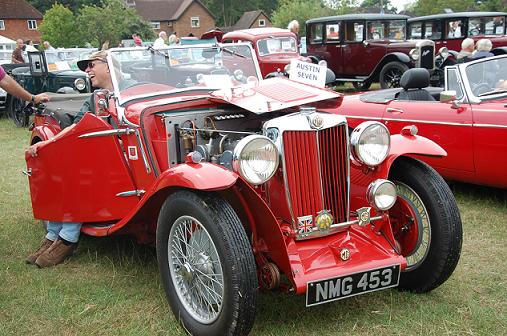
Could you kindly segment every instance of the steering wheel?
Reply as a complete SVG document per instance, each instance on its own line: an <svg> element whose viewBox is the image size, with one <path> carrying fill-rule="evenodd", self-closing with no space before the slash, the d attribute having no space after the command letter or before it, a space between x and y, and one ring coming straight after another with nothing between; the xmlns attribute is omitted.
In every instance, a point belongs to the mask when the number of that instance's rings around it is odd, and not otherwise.
<svg viewBox="0 0 507 336"><path fill-rule="evenodd" d="M472 90L475 96L479 96L480 94L485 93L492 90L491 86L489 84L485 83L480 83L476 85Z"/></svg>

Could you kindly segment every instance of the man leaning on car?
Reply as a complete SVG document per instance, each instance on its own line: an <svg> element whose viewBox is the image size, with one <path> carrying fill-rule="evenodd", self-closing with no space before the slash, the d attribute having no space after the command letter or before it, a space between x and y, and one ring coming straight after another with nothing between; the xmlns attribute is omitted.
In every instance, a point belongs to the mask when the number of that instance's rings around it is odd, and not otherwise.
<svg viewBox="0 0 507 336"><path fill-rule="evenodd" d="M34 264L41 268L43 268L57 265L73 254L78 242L82 223L78 222L57 222L49 221L47 225L47 233L40 247L34 252L27 257L26 262L30 264ZM93 53L86 59L77 62L79 69L87 73L93 87L113 91L113 86L109 67L107 63L107 51L98 51ZM54 138L36 143L28 148L27 153L33 157L37 156L38 151L47 144L60 138L71 130L82 118L87 113L94 113L95 106L92 94L84 103L74 120L74 124L64 129L54 137Z"/></svg>

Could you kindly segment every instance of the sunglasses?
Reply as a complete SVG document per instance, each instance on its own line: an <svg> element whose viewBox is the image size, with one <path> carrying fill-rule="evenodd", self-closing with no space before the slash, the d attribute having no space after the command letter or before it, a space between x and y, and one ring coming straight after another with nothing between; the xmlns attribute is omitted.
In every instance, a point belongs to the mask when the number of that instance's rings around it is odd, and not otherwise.
<svg viewBox="0 0 507 336"><path fill-rule="evenodd" d="M87 66L86 69L93 69L97 64L98 63L106 63L106 62L101 60L98 60L94 61L90 61Z"/></svg>

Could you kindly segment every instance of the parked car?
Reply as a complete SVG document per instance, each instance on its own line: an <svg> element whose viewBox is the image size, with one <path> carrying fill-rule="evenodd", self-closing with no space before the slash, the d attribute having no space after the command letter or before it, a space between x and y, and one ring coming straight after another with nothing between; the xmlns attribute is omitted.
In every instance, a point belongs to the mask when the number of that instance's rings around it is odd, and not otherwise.
<svg viewBox="0 0 507 336"><path fill-rule="evenodd" d="M76 62L80 57L84 57L97 49L76 48L72 49L63 49L49 50L41 52L28 52L29 66L23 67L18 67L12 70L11 75L20 85L28 91L34 94L45 92L72 93L82 93L91 92L92 88L89 80L86 74L77 68ZM7 98L8 112L17 126L24 127L28 125L28 117L24 112L24 108L27 102L15 97L8 95Z"/></svg>
<svg viewBox="0 0 507 336"><path fill-rule="evenodd" d="M80 122L58 139L39 147L37 156L26 159L34 218L43 220L84 222L81 233L93 236L132 234L142 243L156 243L160 273L167 298L176 318L188 333L195 335L247 335L254 322L258 289L279 290L306 296L306 305L311 306L390 287L422 293L438 287L451 275L459 259L462 239L461 221L453 195L443 180L434 170L411 155L445 156L444 149L425 138L404 133L390 135L385 126L376 122L364 122L350 133L344 116L321 112L322 107L337 106L343 97L338 93L279 78L263 80L254 51L249 43L176 46L164 49L142 48L111 49L108 58L115 92L94 91L97 115L87 113ZM59 121L60 115L37 110L30 144L54 137L68 120Z"/></svg>
<svg viewBox="0 0 507 336"><path fill-rule="evenodd" d="M453 51L459 52L461 49L461 43L466 38L472 38L476 41L483 38L487 38L492 41L495 54L502 54L507 53L507 49L502 47L507 47L507 37L505 31L505 24L507 13L503 12L459 12L455 13L440 14L411 18L408 21L408 35L410 39L429 39L435 42L436 49L438 50L443 47Z"/></svg>
<svg viewBox="0 0 507 336"><path fill-rule="evenodd" d="M297 37L295 34L286 29L274 28L271 27L267 28L256 28L232 31L223 35L222 40L223 43L243 42L250 42L255 50L259 63L262 75L265 77L269 74L279 71L283 71L285 66L289 64L292 59L306 60L311 63L311 60L300 55Z"/></svg>
<svg viewBox="0 0 507 336"><path fill-rule="evenodd" d="M412 67L424 67L431 71L434 67L434 59L435 51L434 44L431 40L411 41L406 41L406 26L408 16L391 14L350 14L346 15L316 18L306 21L306 35L307 55L320 59L326 60L329 68L333 70L339 82L351 82L358 90L367 90L373 82L379 82L382 88L398 87L401 76L406 70Z"/></svg>
<svg viewBox="0 0 507 336"><path fill-rule="evenodd" d="M429 164L447 179L502 188L507 188L507 178L504 167L507 163L507 158L502 153L507 153L507 115L506 111L507 97L507 83L502 82L507 79L507 54L447 67L445 75L445 89L428 88L427 74L417 73L406 73L407 77L402 79L403 88L399 89L378 91L344 98L342 106L335 111L346 116L351 126L355 126L366 120L373 120L381 122L393 133L415 126L419 134L434 141L443 147L448 155L442 159L426 157L421 159Z"/></svg>

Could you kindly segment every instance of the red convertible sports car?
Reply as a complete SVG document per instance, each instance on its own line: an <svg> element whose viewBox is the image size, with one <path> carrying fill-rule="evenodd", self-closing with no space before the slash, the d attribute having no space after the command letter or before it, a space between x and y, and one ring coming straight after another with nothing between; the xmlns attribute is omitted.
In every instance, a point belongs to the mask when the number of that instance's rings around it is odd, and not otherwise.
<svg viewBox="0 0 507 336"><path fill-rule="evenodd" d="M460 256L462 235L460 215L452 193L441 177L431 167L409 155L442 157L447 154L439 145L423 137L407 133L391 135L385 126L377 122L364 122L349 133L345 116L321 112L324 107L336 106L343 98L338 93L279 78L263 80L252 45L244 43L176 46L163 49L123 48L109 50L107 59L115 92L99 91L93 93L97 114L87 113L80 122L69 127L66 132L55 137L69 122L68 115L37 110L30 143L53 138L39 148L36 157L27 156L27 169L34 217L41 220L83 222L82 233L90 236L133 235L141 243L155 243L160 273L167 298L177 320L193 335L247 335L253 325L259 288L306 295L306 307L392 287L419 293L427 292L443 284L454 271Z"/></svg>
<svg viewBox="0 0 507 336"><path fill-rule="evenodd" d="M507 139L507 56L498 56L447 67L445 71L445 89L428 87L428 73L423 69L412 69L405 73L401 81L402 88L376 91L345 97L341 106L334 111L346 116L351 127L355 126L366 120L380 121L393 133L398 133L404 129L408 132L415 132L436 142L446 150L448 155L444 159L421 158L448 179L503 188L507 188Z"/></svg>

